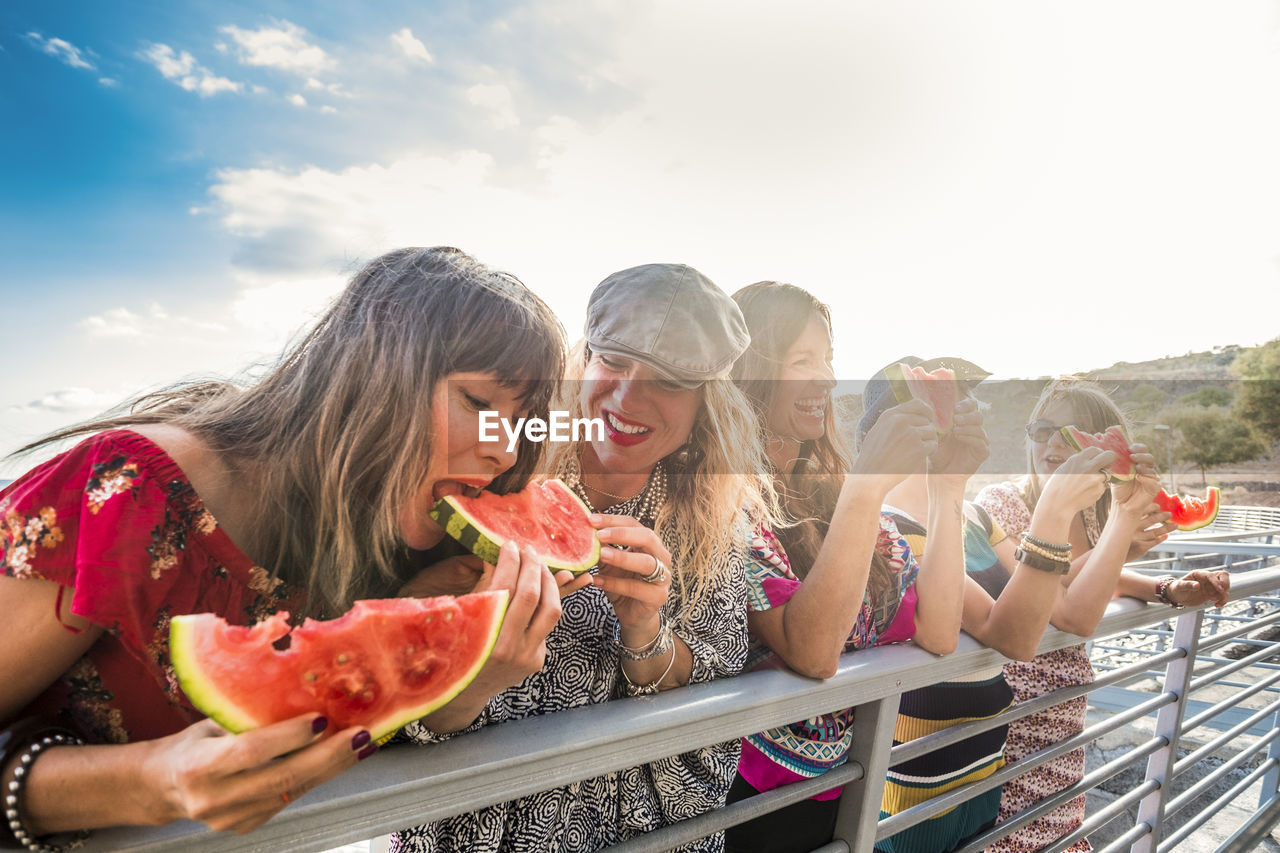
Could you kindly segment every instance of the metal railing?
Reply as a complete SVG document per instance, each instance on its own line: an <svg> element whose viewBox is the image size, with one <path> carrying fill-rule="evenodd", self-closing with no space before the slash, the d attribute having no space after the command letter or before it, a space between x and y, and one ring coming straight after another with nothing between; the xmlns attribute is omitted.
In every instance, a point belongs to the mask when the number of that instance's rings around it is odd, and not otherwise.
<svg viewBox="0 0 1280 853"><path fill-rule="evenodd" d="M1280 585L1280 544L1217 539L1169 541L1165 561L1200 559L1210 553L1233 559L1232 609L1257 607L1235 623L1207 618L1203 610L1179 611L1126 599L1111 604L1097 635L1152 637L1152 648L1101 673L1096 683L1064 689L1017 706L993 719L964 724L890 749L900 693L992 667L1005 659L962 634L958 651L940 658L908 644L845 654L834 677L818 681L781 670L762 671L642 698L622 700L504 724L428 747L395 745L301 798L263 827L246 836L216 834L194 823L99 831L84 850L316 851L377 836L407 826L432 821L845 707L858 706L855 739L849 762L822 777L779 789L625 842L616 848L630 853L668 849L843 783L836 839L821 851L871 851L875 842L1107 733L1149 724L1151 732L1119 758L1088 772L1083 780L975 840L964 851L978 851L994 838L1140 764L1142 779L1110 803L1090 814L1081 830L1045 849L1058 850L1127 816L1128 823L1105 849L1167 850L1198 831L1219 807L1261 781L1262 795L1222 849L1246 850L1280 818L1280 702L1273 696L1280 672L1271 643L1249 638L1280 619L1280 608L1270 606ZM881 822L877 817L889 766L1078 695L1132 684L1143 679L1156 682L1152 690L1084 733ZM1051 629L1040 644L1041 652L1077 644L1081 638ZM1243 771L1244 775L1211 804L1201 806L1204 792ZM1186 780L1228 746L1237 752L1189 785ZM1243 645L1246 651L1235 660L1218 651Z"/></svg>

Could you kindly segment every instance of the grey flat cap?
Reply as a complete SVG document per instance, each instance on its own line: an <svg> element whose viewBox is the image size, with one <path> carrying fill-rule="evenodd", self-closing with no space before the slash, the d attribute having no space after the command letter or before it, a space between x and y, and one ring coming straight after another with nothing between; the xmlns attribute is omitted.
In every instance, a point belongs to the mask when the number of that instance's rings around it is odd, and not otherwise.
<svg viewBox="0 0 1280 853"><path fill-rule="evenodd" d="M746 324L736 303L709 279L691 267L675 264L651 264L630 268L610 275L595 288L588 303L585 336L592 351L636 359L685 387L696 387L711 379L724 376L751 341Z"/></svg>

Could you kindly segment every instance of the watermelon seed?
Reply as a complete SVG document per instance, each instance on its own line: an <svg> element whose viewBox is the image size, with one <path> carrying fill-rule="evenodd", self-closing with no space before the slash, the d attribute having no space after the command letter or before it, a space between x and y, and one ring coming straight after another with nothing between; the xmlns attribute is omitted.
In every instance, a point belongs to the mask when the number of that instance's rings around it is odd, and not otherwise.
<svg viewBox="0 0 1280 853"><path fill-rule="evenodd" d="M344 653L337 656L337 662L339 665L343 665L347 663L349 659L347 655Z"/></svg>
<svg viewBox="0 0 1280 853"><path fill-rule="evenodd" d="M434 614L428 613L425 617L425 623L431 623L434 619Z"/></svg>
<svg viewBox="0 0 1280 853"><path fill-rule="evenodd" d="M443 615L446 622L451 620L455 614L450 610L446 610Z"/></svg>
<svg viewBox="0 0 1280 853"><path fill-rule="evenodd" d="M313 682L317 680L317 674L314 672L306 672L303 677L304 681Z"/></svg>

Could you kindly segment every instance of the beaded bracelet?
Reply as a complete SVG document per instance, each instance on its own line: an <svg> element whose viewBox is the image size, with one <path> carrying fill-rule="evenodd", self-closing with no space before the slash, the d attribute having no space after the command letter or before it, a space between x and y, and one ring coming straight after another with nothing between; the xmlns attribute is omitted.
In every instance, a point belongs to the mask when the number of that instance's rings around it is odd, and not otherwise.
<svg viewBox="0 0 1280 853"><path fill-rule="evenodd" d="M633 661L648 660L666 653L673 645L674 635L660 612L660 626L655 638L642 646L636 647L628 646L622 643L620 637L621 625L615 622L614 643L620 658Z"/></svg>
<svg viewBox="0 0 1280 853"><path fill-rule="evenodd" d="M1068 573L1071 565L1070 561L1046 557L1036 553L1027 551L1020 546L1015 552L1015 559L1021 563L1037 570L1055 574L1064 575Z"/></svg>
<svg viewBox="0 0 1280 853"><path fill-rule="evenodd" d="M1172 599L1169 594L1169 587L1178 579L1172 576L1164 576L1157 579L1155 593L1158 600L1176 609L1183 609L1185 605L1176 603Z"/></svg>
<svg viewBox="0 0 1280 853"><path fill-rule="evenodd" d="M619 667L626 684L624 688L625 695L629 697L654 695L660 692L659 685L672 670L677 654L673 641L671 647L671 657L665 670L657 679L647 684L638 685L631 681L624 667Z"/></svg>
<svg viewBox="0 0 1280 853"><path fill-rule="evenodd" d="M37 838L28 831L22 822L18 807L22 793L32 766L42 751L50 747L66 745L83 745L85 741L63 729L54 727L35 729L27 725L28 734L34 732L34 736L19 755L6 791L4 801L5 826L14 841L35 853L59 853L82 846L89 833L85 830L78 831L67 844L48 843ZM15 736L4 741L0 746L16 745L19 739ZM16 735L16 731L5 733Z"/></svg>
<svg viewBox="0 0 1280 853"><path fill-rule="evenodd" d="M1022 541L1024 545L1028 543L1034 546L1053 552L1061 552L1069 554L1071 550L1071 543L1063 544L1058 544L1049 542L1033 535L1029 533L1022 533Z"/></svg>
<svg viewBox="0 0 1280 853"><path fill-rule="evenodd" d="M1049 548L1039 544L1042 540L1024 536L1019 546L1024 550L1054 560L1070 560L1071 553L1070 546L1055 546Z"/></svg>

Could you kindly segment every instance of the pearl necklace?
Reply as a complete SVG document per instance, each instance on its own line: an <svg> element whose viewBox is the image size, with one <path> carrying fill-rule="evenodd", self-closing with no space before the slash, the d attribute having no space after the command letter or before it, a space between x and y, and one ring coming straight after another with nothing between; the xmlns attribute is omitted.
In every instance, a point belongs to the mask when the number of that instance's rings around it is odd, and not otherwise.
<svg viewBox="0 0 1280 853"><path fill-rule="evenodd" d="M617 499L621 502L610 507L610 514L621 515L629 515L643 522L648 521L651 525L656 519L658 512L667 500L667 476L664 464L660 461L651 472L643 489L629 498L622 498L597 489L591 488L602 495ZM582 478L580 469L576 465L572 475L572 487L591 512L597 512L587 494L587 488Z"/></svg>

